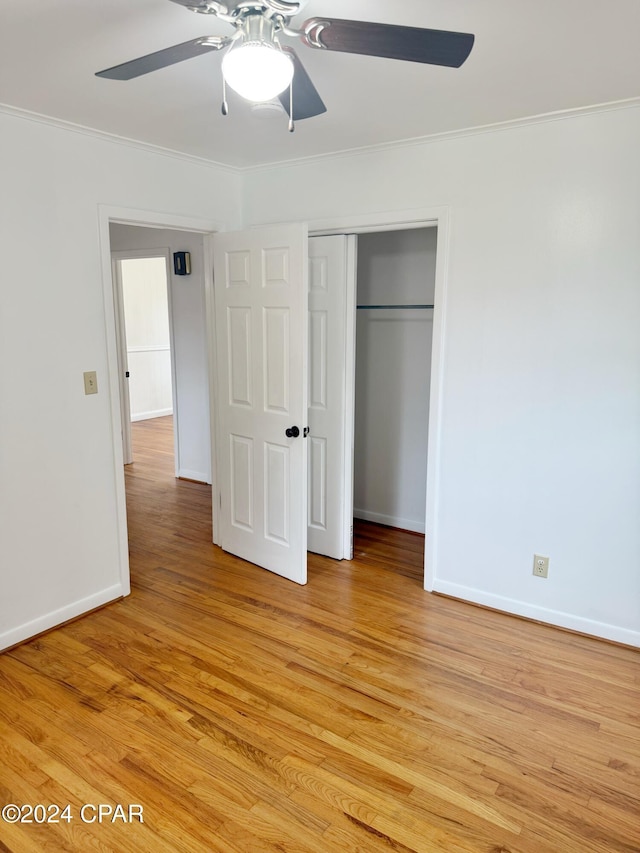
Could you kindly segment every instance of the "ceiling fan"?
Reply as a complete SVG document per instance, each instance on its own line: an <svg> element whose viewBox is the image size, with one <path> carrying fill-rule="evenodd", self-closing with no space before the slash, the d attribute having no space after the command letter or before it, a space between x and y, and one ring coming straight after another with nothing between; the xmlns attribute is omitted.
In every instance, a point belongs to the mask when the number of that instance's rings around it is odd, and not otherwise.
<svg viewBox="0 0 640 853"><path fill-rule="evenodd" d="M319 115L327 111L324 103L293 48L280 45L280 35L299 38L309 48L396 59L459 68L471 52L474 41L473 34L378 23L315 17L304 22L300 28L291 27L291 19L300 12L307 0L193 0L171 0L194 12L214 16L234 27L235 33L222 36L205 36L172 46L98 72L95 76L113 79L128 80L205 53L227 48L222 64L223 84L222 114L227 115L226 85L253 103L270 102L277 96L289 117L289 130L294 130L294 121Z"/></svg>

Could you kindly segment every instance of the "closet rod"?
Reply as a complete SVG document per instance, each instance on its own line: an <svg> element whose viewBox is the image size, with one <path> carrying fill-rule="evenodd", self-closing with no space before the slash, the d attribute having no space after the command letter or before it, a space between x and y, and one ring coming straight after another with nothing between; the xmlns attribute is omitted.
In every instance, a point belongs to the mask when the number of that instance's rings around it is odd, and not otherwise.
<svg viewBox="0 0 640 853"><path fill-rule="evenodd" d="M406 305L390 304L388 305L357 305L357 309L376 310L385 309L383 310L394 309L401 309L405 310L410 309L433 309L435 305L429 304L414 304Z"/></svg>

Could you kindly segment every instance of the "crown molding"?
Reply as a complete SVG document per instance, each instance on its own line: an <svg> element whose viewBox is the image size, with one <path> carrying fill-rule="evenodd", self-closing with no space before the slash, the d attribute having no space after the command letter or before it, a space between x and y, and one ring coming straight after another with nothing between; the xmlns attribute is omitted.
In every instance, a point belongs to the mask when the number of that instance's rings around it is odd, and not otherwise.
<svg viewBox="0 0 640 853"><path fill-rule="evenodd" d="M95 129L9 105L0 103L0 114L6 114L21 119L43 124L108 142L206 167L225 171L234 175L255 174L279 168L311 165L337 159L347 158L393 150L419 147L429 144L487 134L512 130L520 128L607 112L631 109L640 107L640 97L615 101L540 114L527 117L439 133L334 151L310 156L276 161L251 166L235 166Z"/></svg>
<svg viewBox="0 0 640 853"><path fill-rule="evenodd" d="M16 118L41 124L67 131L91 137L95 139L136 149L162 156L168 157L204 167L222 170L235 175L240 175L244 170L238 167L155 145L150 143L121 136L42 114L37 113L9 105L0 103L0 114L5 114Z"/></svg>
<svg viewBox="0 0 640 853"><path fill-rule="evenodd" d="M343 158L347 158L393 150L419 147L429 144L510 130L607 112L636 108L640 107L640 97L563 110L510 120L417 137L334 151L307 157L290 159L241 168L242 173L257 173L295 166L305 166Z"/></svg>

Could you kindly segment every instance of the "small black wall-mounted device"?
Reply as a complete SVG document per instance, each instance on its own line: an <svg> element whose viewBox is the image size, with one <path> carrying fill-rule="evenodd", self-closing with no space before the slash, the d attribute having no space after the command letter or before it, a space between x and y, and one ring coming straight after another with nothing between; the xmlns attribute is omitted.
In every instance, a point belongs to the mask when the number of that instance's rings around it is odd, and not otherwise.
<svg viewBox="0 0 640 853"><path fill-rule="evenodd" d="M189 275L191 272L191 266L190 253L185 251L181 252L177 252L173 254L174 266L174 271L176 275Z"/></svg>

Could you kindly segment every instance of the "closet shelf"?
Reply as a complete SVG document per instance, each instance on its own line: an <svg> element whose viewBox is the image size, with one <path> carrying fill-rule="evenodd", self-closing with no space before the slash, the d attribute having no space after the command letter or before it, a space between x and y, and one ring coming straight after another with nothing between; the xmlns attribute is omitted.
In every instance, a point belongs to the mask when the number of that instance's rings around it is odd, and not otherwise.
<svg viewBox="0 0 640 853"><path fill-rule="evenodd" d="M435 305L429 304L410 304L406 305L392 304L386 304L384 305L357 305L357 310L378 310L399 309L406 310L410 309L413 310L417 309L422 310L429 309L433 309Z"/></svg>

